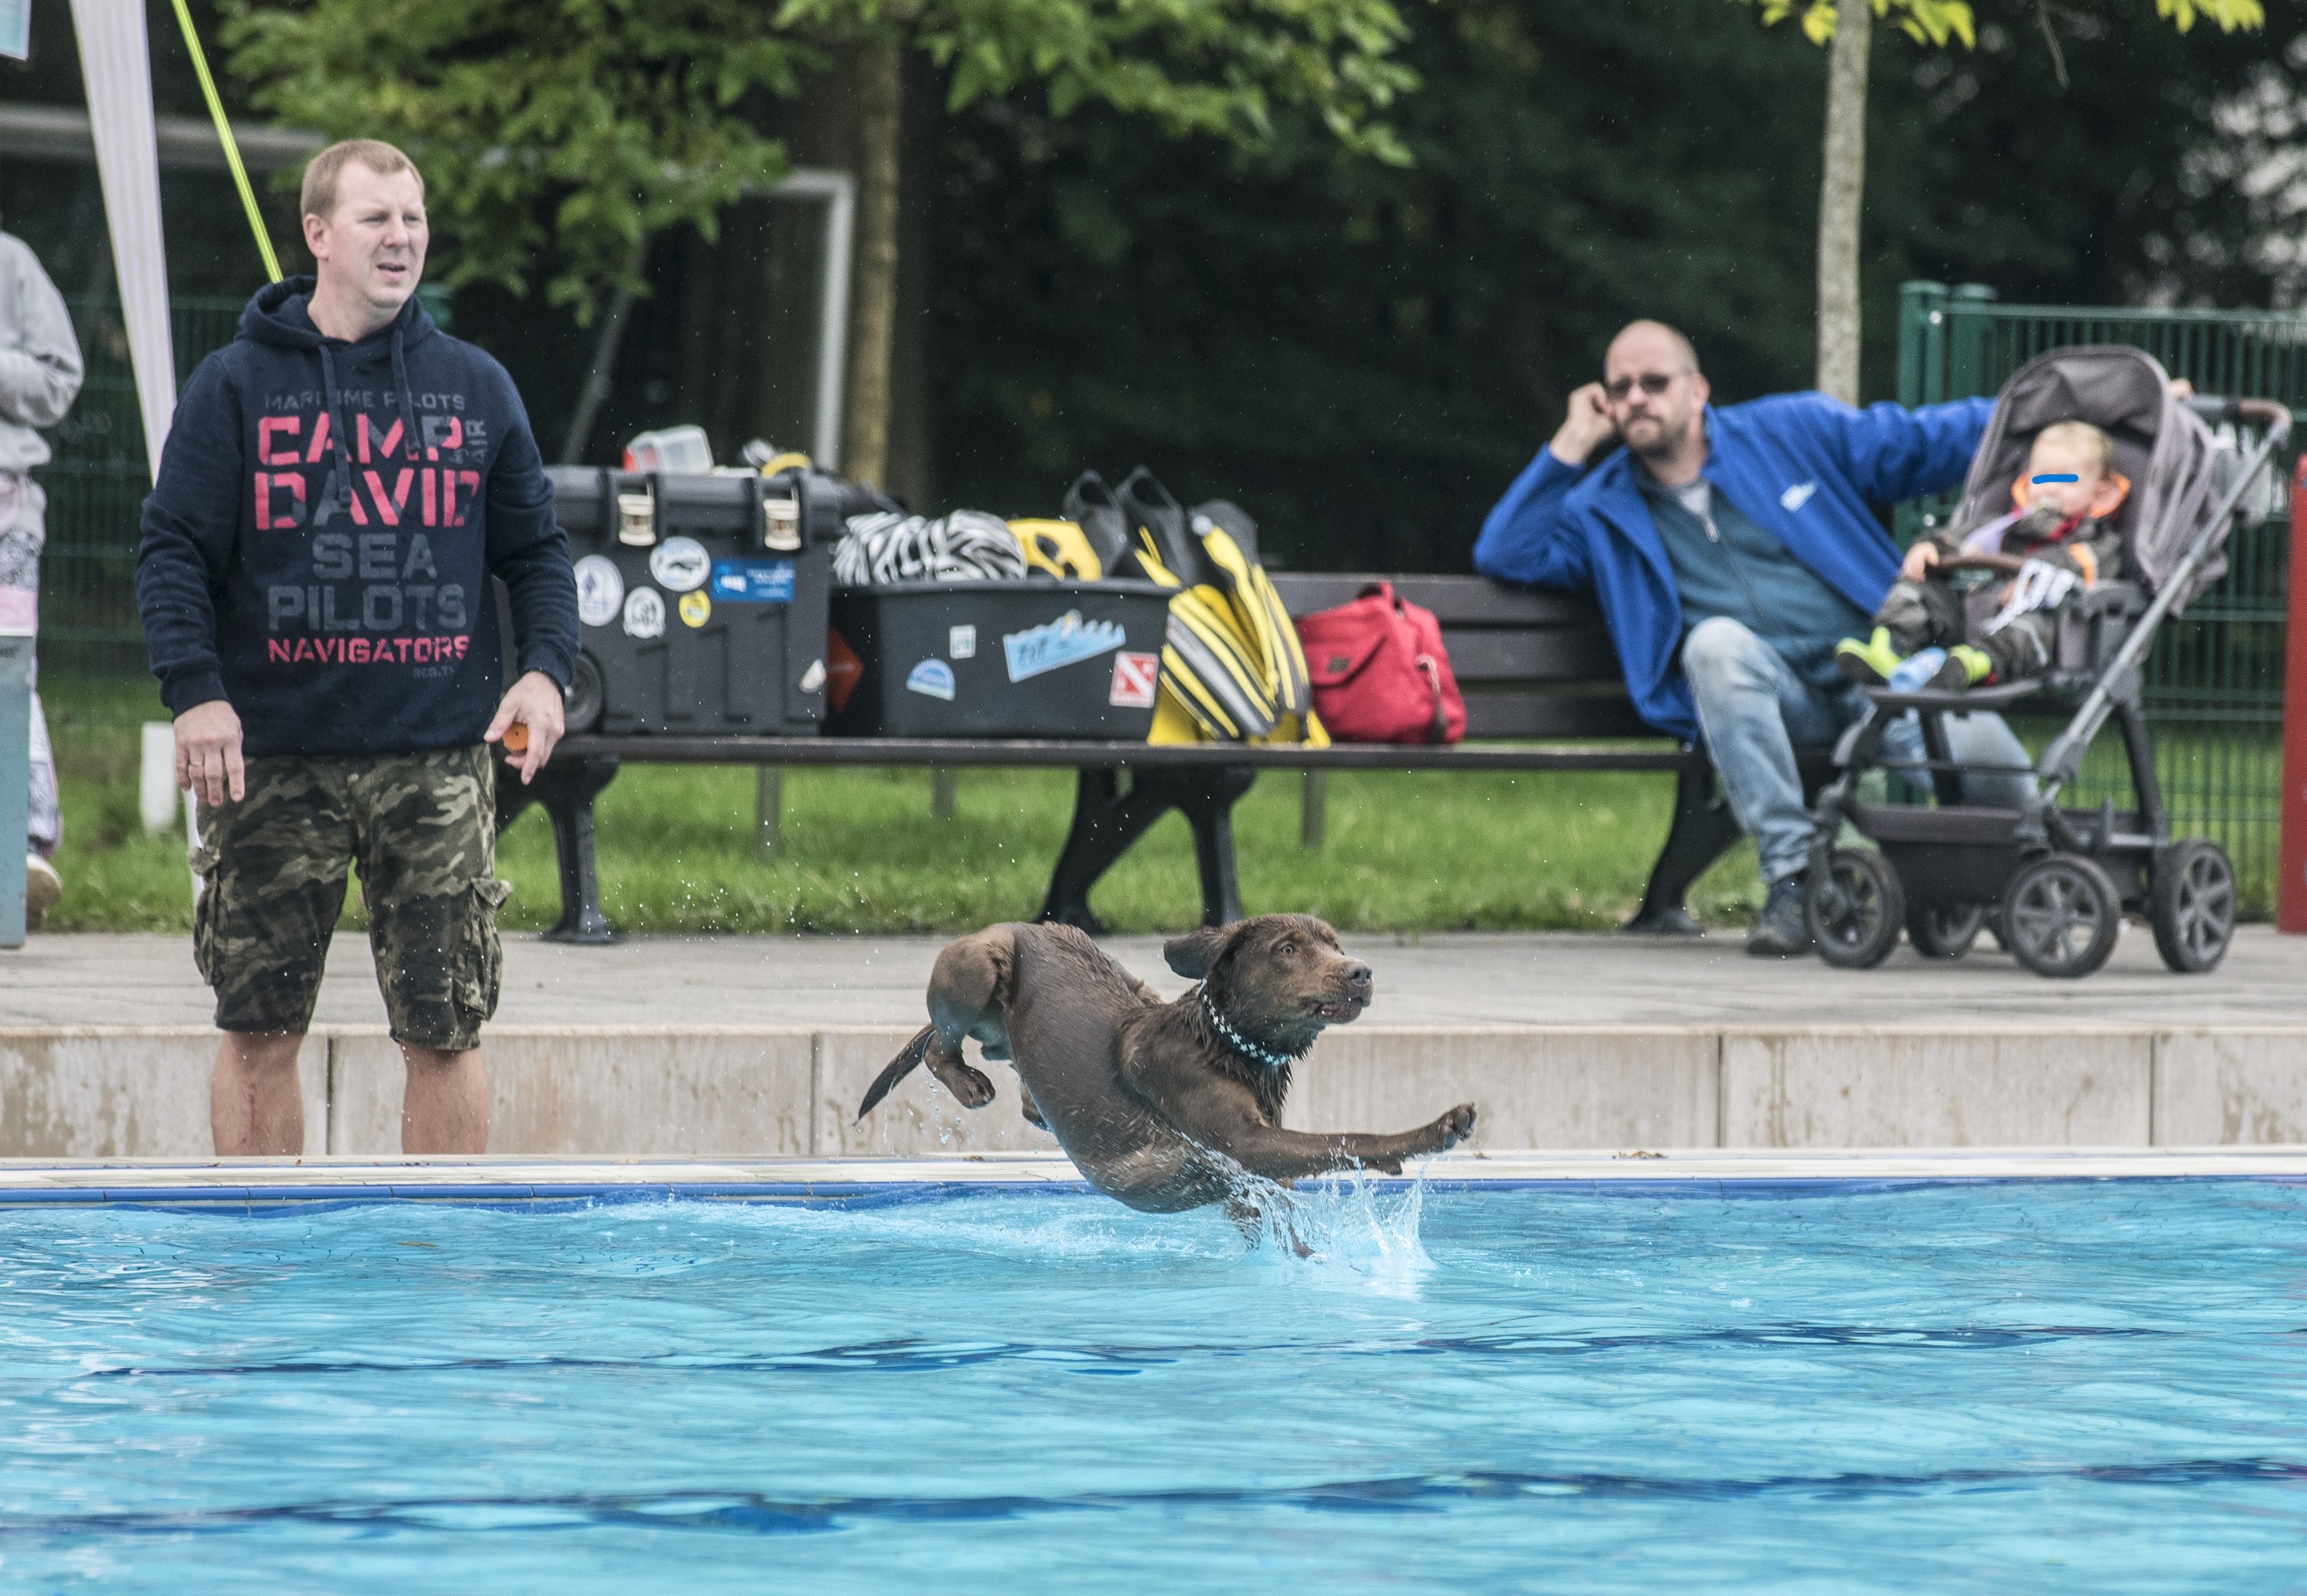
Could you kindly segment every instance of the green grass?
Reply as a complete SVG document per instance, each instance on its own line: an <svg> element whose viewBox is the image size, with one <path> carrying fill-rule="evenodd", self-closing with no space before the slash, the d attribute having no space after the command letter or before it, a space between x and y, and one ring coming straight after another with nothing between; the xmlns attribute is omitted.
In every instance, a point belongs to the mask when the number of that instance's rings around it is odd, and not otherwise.
<svg viewBox="0 0 2307 1596"><path fill-rule="evenodd" d="M640 767L626 768L597 802L598 857L605 909L621 928L639 931L952 931L1035 912L1071 814L1070 772L963 771L955 818L933 819L925 770L788 770L784 782L784 849L770 862L753 856L753 771ZM1331 777L1327 847L1317 854L1299 847L1299 777L1268 772L1235 811L1241 891L1250 911L1299 910L1359 931L1611 929L1632 912L1668 825L1673 784L1666 776L1620 774L1336 774ZM57 860L67 894L49 922L56 931L189 930L191 907L182 834L146 837L137 812L138 722L166 716L148 683L59 677L44 683L65 812L65 842ZM1200 903L1188 829L1175 815L1156 827L1100 884L1093 906L1119 931L1175 930L1196 922ZM504 923L543 930L559 912L550 823L531 810L502 838L499 872L516 885ZM1744 923L1760 902L1751 848L1742 846L1710 872L1692 893L1693 909L1713 923Z"/></svg>

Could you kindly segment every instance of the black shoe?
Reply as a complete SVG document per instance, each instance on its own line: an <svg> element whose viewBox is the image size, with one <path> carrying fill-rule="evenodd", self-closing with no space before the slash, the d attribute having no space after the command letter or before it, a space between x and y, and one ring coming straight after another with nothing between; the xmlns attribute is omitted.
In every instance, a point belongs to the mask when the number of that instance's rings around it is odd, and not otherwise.
<svg viewBox="0 0 2307 1596"><path fill-rule="evenodd" d="M1792 957L1809 953L1813 946L1804 911L1804 876L1798 873L1772 883L1762 911L1748 934L1746 952L1754 957Z"/></svg>

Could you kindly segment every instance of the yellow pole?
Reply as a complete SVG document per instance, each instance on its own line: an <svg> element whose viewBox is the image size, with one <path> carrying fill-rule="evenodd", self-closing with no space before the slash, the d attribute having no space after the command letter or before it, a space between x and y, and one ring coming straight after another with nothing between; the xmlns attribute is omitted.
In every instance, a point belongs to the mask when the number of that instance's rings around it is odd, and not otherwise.
<svg viewBox="0 0 2307 1596"><path fill-rule="evenodd" d="M280 282L283 275L261 218L257 203L185 0L174 0L176 13L249 221L270 281Z"/></svg>

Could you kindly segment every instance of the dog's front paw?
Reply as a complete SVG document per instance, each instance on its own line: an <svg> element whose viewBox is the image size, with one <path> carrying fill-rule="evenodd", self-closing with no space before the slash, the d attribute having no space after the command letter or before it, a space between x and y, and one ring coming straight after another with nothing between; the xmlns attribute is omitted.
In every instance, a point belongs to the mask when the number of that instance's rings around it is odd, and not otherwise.
<svg viewBox="0 0 2307 1596"><path fill-rule="evenodd" d="M1461 1103L1439 1117L1428 1128L1431 1149L1435 1153L1444 1152L1465 1141L1473 1133L1479 1112L1472 1103Z"/></svg>

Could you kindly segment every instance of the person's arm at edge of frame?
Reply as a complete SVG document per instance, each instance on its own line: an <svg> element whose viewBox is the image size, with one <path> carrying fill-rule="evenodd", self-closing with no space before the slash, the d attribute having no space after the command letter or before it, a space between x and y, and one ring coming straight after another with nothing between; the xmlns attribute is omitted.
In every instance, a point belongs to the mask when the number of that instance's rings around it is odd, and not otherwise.
<svg viewBox="0 0 2307 1596"><path fill-rule="evenodd" d="M1840 454L1847 475L1862 497L1875 504L1894 503L1961 485L1993 413L1993 398L1973 398L1909 409L1884 400L1860 409L1821 395L1806 395L1811 412L1829 431L1831 442Z"/></svg>
<svg viewBox="0 0 2307 1596"><path fill-rule="evenodd" d="M1599 384L1589 384L1573 392L1565 423L1488 513L1473 550L1473 564L1478 571L1497 579L1582 592L1591 586L1586 547L1561 511L1565 500L1585 476L1596 454L1606 453L1615 441L1615 428L1609 425Z"/></svg>
<svg viewBox="0 0 2307 1596"><path fill-rule="evenodd" d="M517 391L507 376L499 374L510 428L491 467L487 486L487 560L490 572L507 583L516 647L516 680L508 686L485 738L496 742L516 721L527 726L527 740L516 762L525 785L547 762L564 729L564 689L570 679L579 637L575 581L567 534L557 523L553 489Z"/></svg>
<svg viewBox="0 0 2307 1596"><path fill-rule="evenodd" d="M0 416L24 426L41 428L56 425L70 408L83 384L84 365L64 302L28 247L19 245L0 253L0 293L12 302L0 307L0 329L13 330L13 343L0 348ZM12 257L23 270L5 270Z"/></svg>
<svg viewBox="0 0 2307 1596"><path fill-rule="evenodd" d="M210 806L245 796L242 725L227 696L222 677L215 599L238 535L244 472L240 399L218 354L194 372L179 399L153 491L144 502L135 577L138 605L152 674L159 679L162 700L176 720L176 782ZM191 771L196 762L202 774L196 786Z"/></svg>

